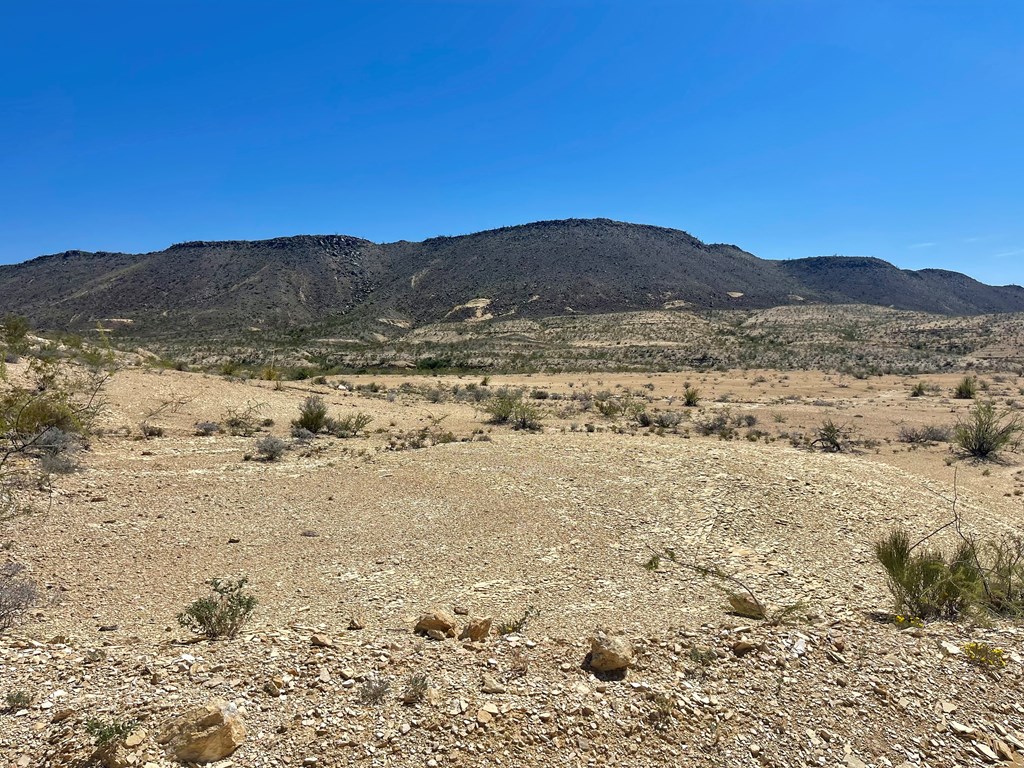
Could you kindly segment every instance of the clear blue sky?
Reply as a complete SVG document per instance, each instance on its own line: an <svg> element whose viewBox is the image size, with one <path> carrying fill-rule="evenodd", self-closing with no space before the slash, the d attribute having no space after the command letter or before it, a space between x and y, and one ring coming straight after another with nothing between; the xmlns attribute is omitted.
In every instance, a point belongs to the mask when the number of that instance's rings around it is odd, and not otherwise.
<svg viewBox="0 0 1024 768"><path fill-rule="evenodd" d="M695 2L549 0L433 2L295 2L221 1L5 2L0 27L0 263L68 249L147 251L185 240L267 237L301 233L348 233L380 241L454 234L540 219L599 216L682 228L707 241L732 242L768 259L828 254L875 255L906 267L936 266L960 270L987 281L1024 283L1024 3L1019 0L710 0Z"/></svg>

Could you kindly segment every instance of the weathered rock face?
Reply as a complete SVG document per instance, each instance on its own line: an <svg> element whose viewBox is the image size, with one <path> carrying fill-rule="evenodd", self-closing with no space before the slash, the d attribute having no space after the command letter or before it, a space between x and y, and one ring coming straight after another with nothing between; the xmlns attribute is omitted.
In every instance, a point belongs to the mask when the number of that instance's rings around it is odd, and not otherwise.
<svg viewBox="0 0 1024 768"><path fill-rule="evenodd" d="M454 637L456 633L457 625L453 616L445 611L438 609L432 609L420 617L415 627L415 632L424 634L439 633L443 636L450 637Z"/></svg>
<svg viewBox="0 0 1024 768"><path fill-rule="evenodd" d="M203 763L213 762L229 756L244 742L246 728L235 706L222 700L214 700L206 705L187 712L168 723L159 736L158 743L167 745L176 759L186 762Z"/></svg>
<svg viewBox="0 0 1024 768"><path fill-rule="evenodd" d="M599 672L618 672L627 670L634 662L634 650L630 641L622 635L611 634L605 630L598 629L591 638L590 668Z"/></svg>

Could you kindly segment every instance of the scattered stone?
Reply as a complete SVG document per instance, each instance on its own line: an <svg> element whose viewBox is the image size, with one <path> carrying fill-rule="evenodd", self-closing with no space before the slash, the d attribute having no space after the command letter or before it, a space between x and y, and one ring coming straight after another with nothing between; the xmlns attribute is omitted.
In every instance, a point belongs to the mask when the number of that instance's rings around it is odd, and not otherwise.
<svg viewBox="0 0 1024 768"><path fill-rule="evenodd" d="M748 595L735 593L728 596L728 601L733 612L743 617L764 620L766 616L764 607L757 601Z"/></svg>
<svg viewBox="0 0 1024 768"><path fill-rule="evenodd" d="M961 655L962 651L960 647L947 641L942 641L940 645L944 655L953 656Z"/></svg>
<svg viewBox="0 0 1024 768"><path fill-rule="evenodd" d="M473 642L479 643L487 639L490 634L493 621L492 617L489 616L485 617L478 617L470 619L460 635L460 639L467 639Z"/></svg>
<svg viewBox="0 0 1024 768"><path fill-rule="evenodd" d="M757 649L757 646L753 643L747 640L738 640L732 644L732 651L736 656L741 657Z"/></svg>
<svg viewBox="0 0 1024 768"><path fill-rule="evenodd" d="M499 682L492 676L490 674L484 673L482 677L482 685L481 689L484 693L495 694L502 694L506 692L506 687Z"/></svg>
<svg viewBox="0 0 1024 768"><path fill-rule="evenodd" d="M314 634L311 638L311 644L316 647L329 647L333 646L333 641L327 636L323 634Z"/></svg>
<svg viewBox="0 0 1024 768"><path fill-rule="evenodd" d="M361 613L356 613L351 616L347 625L347 629L351 631L363 630L366 626L365 616Z"/></svg>

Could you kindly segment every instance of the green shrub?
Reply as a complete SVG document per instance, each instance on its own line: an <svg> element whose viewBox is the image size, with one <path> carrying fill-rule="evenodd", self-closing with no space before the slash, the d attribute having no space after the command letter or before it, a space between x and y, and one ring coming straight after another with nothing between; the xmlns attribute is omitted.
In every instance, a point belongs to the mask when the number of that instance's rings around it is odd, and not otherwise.
<svg viewBox="0 0 1024 768"><path fill-rule="evenodd" d="M258 601L256 597L245 592L245 587L248 582L246 576L236 580L214 578L208 582L214 595L196 600L176 617L181 626L210 638L232 638L236 636L244 624L249 621Z"/></svg>
<svg viewBox="0 0 1024 768"><path fill-rule="evenodd" d="M913 427L904 425L900 427L897 438L900 442L920 444L924 444L940 442L946 442L950 440L952 431L950 427L943 425L928 425L920 427Z"/></svg>
<svg viewBox="0 0 1024 768"><path fill-rule="evenodd" d="M496 424L507 424L518 430L524 430L535 431L541 429L541 413L538 407L522 400L522 391L503 389L495 393L493 397L485 404L484 409L490 416L489 422Z"/></svg>
<svg viewBox="0 0 1024 768"><path fill-rule="evenodd" d="M840 425L828 418L815 429L815 439L811 441L811 445L817 446L822 450L828 452L842 452L846 448L851 437L850 428Z"/></svg>
<svg viewBox="0 0 1024 768"><path fill-rule="evenodd" d="M97 747L101 749L123 742L138 726L137 722L132 720L124 721L119 720L103 721L96 719L88 719L83 726Z"/></svg>
<svg viewBox="0 0 1024 768"><path fill-rule="evenodd" d="M314 434L321 432L326 427L328 416L328 407L323 398L317 395L311 395L305 399L300 407L300 414L298 418L292 421L292 426L300 429L304 429Z"/></svg>
<svg viewBox="0 0 1024 768"><path fill-rule="evenodd" d="M7 711L15 712L27 708L32 704L33 698L31 694L24 690L19 689L8 692L5 697L5 703Z"/></svg>
<svg viewBox="0 0 1024 768"><path fill-rule="evenodd" d="M683 392L683 404L687 407L696 407L700 400L700 394L699 390L691 386L687 386Z"/></svg>
<svg viewBox="0 0 1024 768"><path fill-rule="evenodd" d="M953 391L954 398L959 399L974 399L978 390L978 383L975 377L966 376L956 385Z"/></svg>
<svg viewBox="0 0 1024 768"><path fill-rule="evenodd" d="M886 572L888 585L895 602L895 613L923 619L941 618L957 619L977 602L981 580L974 547L967 541L960 542L950 557L937 550L928 548L917 550L911 544L908 532L899 526L875 544L875 555Z"/></svg>
<svg viewBox="0 0 1024 768"><path fill-rule="evenodd" d="M976 403L966 418L961 418L955 427L953 437L955 443L964 453L979 459L993 459L1001 452L1009 448L1015 448L1019 442L1019 436L1024 426L1019 415L998 411L991 402Z"/></svg>
<svg viewBox="0 0 1024 768"><path fill-rule="evenodd" d="M357 436L363 430L373 421L373 417L368 414L362 412L358 412L338 419L328 417L325 422L325 427L328 432L333 435L340 438L348 438Z"/></svg>

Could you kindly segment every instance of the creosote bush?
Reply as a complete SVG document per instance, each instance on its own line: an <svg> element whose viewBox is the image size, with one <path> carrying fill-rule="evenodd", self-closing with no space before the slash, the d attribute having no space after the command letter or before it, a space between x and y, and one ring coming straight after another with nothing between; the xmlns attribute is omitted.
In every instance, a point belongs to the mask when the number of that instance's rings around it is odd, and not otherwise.
<svg viewBox="0 0 1024 768"><path fill-rule="evenodd" d="M257 597L245 592L245 587L248 582L246 576L236 580L215 578L207 582L214 594L196 600L176 617L181 626L210 638L233 638L250 619L258 603Z"/></svg>
<svg viewBox="0 0 1024 768"><path fill-rule="evenodd" d="M541 429L540 410L536 406L523 400L522 391L503 389L497 391L484 406L484 411L490 415L490 422L496 424L507 424L518 430L535 431Z"/></svg>
<svg viewBox="0 0 1024 768"><path fill-rule="evenodd" d="M328 406L320 395L311 395L305 399L300 407L300 416L291 423L293 427L304 429L315 435L325 429L328 417Z"/></svg>
<svg viewBox="0 0 1024 768"><path fill-rule="evenodd" d="M991 402L975 404L968 416L960 419L954 429L953 438L956 445L965 453L975 458L984 460L997 457L1000 452L1017 446L1021 432L1024 426L1019 415L998 411Z"/></svg>

